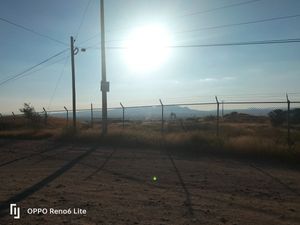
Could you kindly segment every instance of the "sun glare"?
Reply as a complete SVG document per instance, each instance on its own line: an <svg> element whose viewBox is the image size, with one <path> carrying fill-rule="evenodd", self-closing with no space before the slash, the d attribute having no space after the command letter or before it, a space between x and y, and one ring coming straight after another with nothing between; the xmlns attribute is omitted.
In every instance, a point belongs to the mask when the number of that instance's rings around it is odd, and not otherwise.
<svg viewBox="0 0 300 225"><path fill-rule="evenodd" d="M128 64L130 68L138 72L147 71L153 70L157 68L166 60L169 54L169 50L167 47L170 43L168 32L160 26L146 26L135 30L129 35L129 38L125 45L126 46L125 59Z"/></svg>

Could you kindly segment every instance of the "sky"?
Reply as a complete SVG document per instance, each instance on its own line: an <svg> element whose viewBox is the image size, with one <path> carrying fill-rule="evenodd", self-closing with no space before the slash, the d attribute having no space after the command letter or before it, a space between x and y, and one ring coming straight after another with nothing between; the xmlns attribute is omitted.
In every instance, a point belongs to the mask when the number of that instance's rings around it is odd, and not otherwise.
<svg viewBox="0 0 300 225"><path fill-rule="evenodd" d="M295 15L300 14L300 0L259 0L255 1L239 0L104 0L105 12L107 79L110 83L110 91L108 95L108 105L115 108L121 101L125 106L159 104L159 98L165 103L213 102L216 94L220 100L230 101L235 100L285 100L285 93L289 93L291 100L300 100L300 43L236 46L176 48L169 48L165 57L158 65L142 70L128 64L128 49L115 49L111 47L125 47L135 31L150 26L159 26L168 36L168 46L258 41L266 40L300 38L300 15L292 18L235 26L223 26L224 25ZM67 51L27 73L21 78L0 85L0 101L2 113L18 112L24 102L30 102L39 112L44 107L49 110L61 110L65 106L71 109L72 103L70 49L69 51L70 35L76 38L75 47L86 48L85 52L79 51L75 57L76 71L77 108L89 108L92 102L96 108L101 106L101 94L100 90L101 72L100 41L100 4L98 0L0 0L0 17L56 40L52 40L22 29L0 20L0 83L9 78L64 50ZM153 56L148 61L156 60L163 54L154 52ZM250 2L244 5L238 3Z"/></svg>

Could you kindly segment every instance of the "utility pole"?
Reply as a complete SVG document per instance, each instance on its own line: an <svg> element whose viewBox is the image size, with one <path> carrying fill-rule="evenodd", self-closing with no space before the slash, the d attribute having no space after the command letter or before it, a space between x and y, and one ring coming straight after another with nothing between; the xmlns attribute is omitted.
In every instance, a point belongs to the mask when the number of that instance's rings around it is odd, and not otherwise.
<svg viewBox="0 0 300 225"><path fill-rule="evenodd" d="M74 50L74 43L75 41L71 35L70 39L71 45L71 60L72 78L72 95L73 113L73 127L75 131L76 129L76 97L75 80L75 69L74 54L75 56L78 52L78 48L75 48Z"/></svg>
<svg viewBox="0 0 300 225"><path fill-rule="evenodd" d="M100 0L100 16L101 36L101 64L102 78L101 82L102 100L102 135L105 135L107 132L107 92L109 92L109 82L107 82L106 77L106 65L105 46L105 32L104 13L104 0Z"/></svg>

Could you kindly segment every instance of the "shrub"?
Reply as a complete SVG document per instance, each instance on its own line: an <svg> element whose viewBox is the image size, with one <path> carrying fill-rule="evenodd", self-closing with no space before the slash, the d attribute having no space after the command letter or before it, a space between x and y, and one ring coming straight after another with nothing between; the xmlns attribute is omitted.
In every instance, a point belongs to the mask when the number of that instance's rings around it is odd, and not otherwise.
<svg viewBox="0 0 300 225"><path fill-rule="evenodd" d="M30 125L35 126L39 126L41 121L41 116L35 111L34 107L29 104L31 103L24 103L24 107L18 110L23 113L25 118L29 120L31 122Z"/></svg>

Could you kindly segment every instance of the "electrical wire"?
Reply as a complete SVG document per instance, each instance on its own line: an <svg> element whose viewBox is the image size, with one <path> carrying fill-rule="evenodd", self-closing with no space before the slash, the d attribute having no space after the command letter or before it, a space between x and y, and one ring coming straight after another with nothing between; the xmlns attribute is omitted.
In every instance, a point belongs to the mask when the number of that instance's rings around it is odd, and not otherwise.
<svg viewBox="0 0 300 225"><path fill-rule="evenodd" d="M9 24L19 28L26 31L42 37L55 42L60 44L67 45L68 45L68 44L52 37L48 35L44 34L43 34L32 29L16 23L1 17L0 16L0 21L2 21Z"/></svg>
<svg viewBox="0 0 300 225"><path fill-rule="evenodd" d="M300 42L300 38L293 38L291 39L285 39L267 40L257 41L237 42L220 43L202 44L182 45L173 45L165 46L165 48L191 48L210 47L214 47L233 46L237 46L254 45L258 45L277 44L295 43L299 43ZM128 49L128 47L120 46L109 46L105 48L108 49L117 50ZM90 47L87 49L99 49L100 47L98 46L96 47Z"/></svg>
<svg viewBox="0 0 300 225"><path fill-rule="evenodd" d="M67 56L61 72L55 85L54 91L53 92L50 98L47 109L50 110L50 107L52 103L58 87L59 85L65 70L65 68L67 64L67 59L71 56L68 56L68 58Z"/></svg>
<svg viewBox="0 0 300 225"><path fill-rule="evenodd" d="M191 13L185 14L181 16L179 16L180 18L183 17L192 16L200 14L208 13L224 9L235 7L239 6L253 3L258 2L263 0L250 0L248 1L242 2L226 5L219 7L209 9L205 10L198 11Z"/></svg>
<svg viewBox="0 0 300 225"><path fill-rule="evenodd" d="M92 1L93 0L88 0L88 2L85 8L80 22L77 32L75 36L75 40L77 39L82 26L86 16L87 11Z"/></svg>
<svg viewBox="0 0 300 225"><path fill-rule="evenodd" d="M65 50L59 52L46 59L35 65L28 68L21 72L14 75L8 77L4 80L0 82L0 86L1 86L13 80L14 80L24 77L22 76L27 76L26 74L39 66L40 66L59 56L66 52L69 49L65 49Z"/></svg>
<svg viewBox="0 0 300 225"><path fill-rule="evenodd" d="M252 0L250 1L242 2L234 4L226 5L220 7L214 8L209 9L201 11L197 11L189 14L182 14L184 15L173 17L175 18L179 18L183 17L192 16L198 14L202 14L214 11L228 8L232 7L241 6L239 5L244 5L260 1L263 1L261 0ZM98 33L92 36L80 43L81 44L85 43L95 38L99 37L100 33L99 31ZM108 30L105 32L108 32L127 29L130 27L124 28L124 27L122 28L117 28ZM108 42L123 41L125 40L109 40L105 41ZM249 22L245 22L245 24L253 22L251 21ZM265 21L260 21L262 22L266 22L268 19ZM225 26L229 26L229 25L224 25ZM210 28L213 29L217 29L215 28ZM231 26L233 26L234 25L230 25ZM282 19L284 19L283 17Z"/></svg>
<svg viewBox="0 0 300 225"><path fill-rule="evenodd" d="M167 46L167 48L190 48L209 47L213 47L232 46L237 46L254 45L258 45L277 44L295 43L299 43L300 42L300 38L296 38L292 39L286 39L268 40L257 41L239 42L220 43L207 44L203 44L185 45L179 45Z"/></svg>
<svg viewBox="0 0 300 225"><path fill-rule="evenodd" d="M200 31L203 30L207 30L218 29L222 28L238 26L252 24L268 22L272 21L288 19L293 18L300 17L300 14L296 14L294 15L290 15L286 16L276 17L264 19L251 21L236 23L228 24L213 26L199 28L188 30L186 30L175 32L175 34L187 33Z"/></svg>
<svg viewBox="0 0 300 225"><path fill-rule="evenodd" d="M169 19L173 19L171 18L175 19L182 18L196 15L200 14L204 14L220 10L230 8L253 3L261 1L264 1L262 0L248 0L250 1L246 1L232 4L225 5L218 7L213 8L199 11L196 11L191 13L183 14L178 16L174 16ZM108 32L117 31L127 29L130 27L120 27L118 28L110 29L105 32Z"/></svg>
<svg viewBox="0 0 300 225"><path fill-rule="evenodd" d="M258 20L248 21L237 23L226 24L214 26L210 26L206 27L192 29L188 30L178 31L174 32L174 34L179 34L197 32L203 30L211 30L224 28L238 26L253 24L262 23L280 20L290 19L300 17L300 14L295 14L293 15L289 15L285 16L275 17L263 19ZM106 43L113 42L121 42L131 40L129 39L113 39L111 40L107 40ZM97 37L99 37L100 33L97 33L84 41L79 44L81 44L85 43Z"/></svg>
<svg viewBox="0 0 300 225"><path fill-rule="evenodd" d="M47 109L51 109L50 108L51 105L57 90L59 84L61 80L64 73L67 62L67 59L70 57L66 57L66 60L57 81L56 82L54 90L50 98L49 103ZM81 18L80 23L75 36L74 40L77 40L78 37L82 26L86 16L86 14L90 5L92 1L93 0L88 0L87 4L84 10L83 14Z"/></svg>
<svg viewBox="0 0 300 225"><path fill-rule="evenodd" d="M27 73L19 77L18 78L18 79L29 76L44 69L49 67L53 65L58 63L59 62L60 62L65 59L69 58L71 56L66 56L68 57L64 57L54 61L52 63L44 65L44 66L33 71Z"/></svg>

